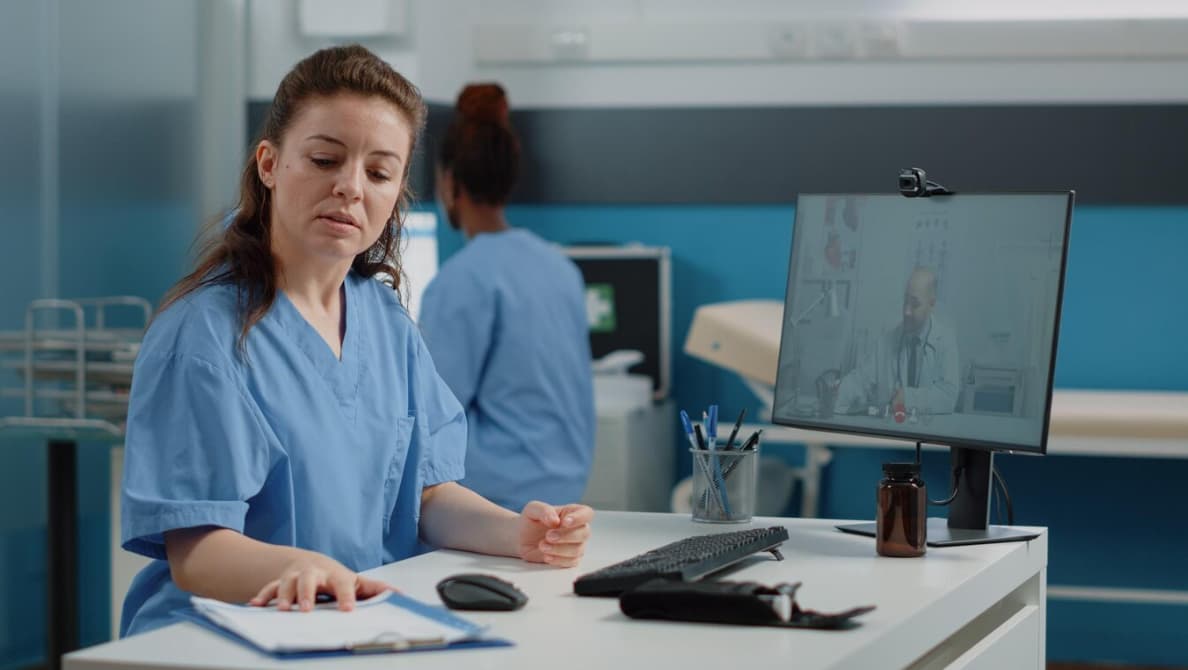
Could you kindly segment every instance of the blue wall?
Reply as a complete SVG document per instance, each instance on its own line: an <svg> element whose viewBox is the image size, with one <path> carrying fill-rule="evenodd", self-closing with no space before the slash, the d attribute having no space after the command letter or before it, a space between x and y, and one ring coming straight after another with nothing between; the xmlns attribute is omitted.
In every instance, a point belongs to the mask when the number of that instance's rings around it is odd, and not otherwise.
<svg viewBox="0 0 1188 670"><path fill-rule="evenodd" d="M1188 246L1188 208L1080 207L1074 219L1057 377L1058 387L1188 390L1188 358L1182 351L1188 316L1180 293L1188 284L1188 267L1178 257ZM1182 531L1188 508L1178 490L1188 478L1188 461L1060 457L998 457L1010 487L1019 523L1051 526L1049 583L1188 590L1188 541ZM794 209L790 206L659 207L513 207L509 220L560 243L633 242L671 247L673 256L673 390L680 407L699 408L714 400L726 407L754 406L752 395L732 376L680 353L694 308L703 303L746 298L783 298ZM77 296L132 292L155 300L184 270L193 234L193 213L163 205L146 205L133 210L92 208L62 214L61 269L62 296ZM0 667L14 667L37 660L45 640L40 608L44 599L44 458L36 443L8 447L0 480L7 503L0 508L0 591L6 595L0 613L8 637L0 638ZM1188 664L1182 637L1188 607L1052 602L1049 612L1049 656L1053 659L1120 659L1135 663ZM94 450L80 460L83 643L103 641L108 629L108 475L106 456ZM874 483L888 454L874 450L838 449L824 481L823 515L864 519L872 515ZM0 297L0 326L17 327L27 296L6 291ZM4 253L5 276L28 277L37 261ZM926 481L944 482L944 455L925 454ZM444 226L438 238L444 258L461 246L461 237Z"/></svg>

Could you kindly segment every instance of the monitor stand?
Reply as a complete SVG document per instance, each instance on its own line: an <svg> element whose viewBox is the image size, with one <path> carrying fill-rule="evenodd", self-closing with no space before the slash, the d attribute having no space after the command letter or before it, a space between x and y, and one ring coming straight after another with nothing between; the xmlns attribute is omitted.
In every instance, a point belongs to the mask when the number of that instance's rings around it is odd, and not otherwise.
<svg viewBox="0 0 1188 670"><path fill-rule="evenodd" d="M1039 533L1013 527L989 525L989 517L993 455L991 451L953 447L951 451L951 464L953 473L961 466L963 471L957 495L950 504L948 521L938 518L928 518L926 542L928 546L937 547L1031 540L1038 537ZM877 523L861 523L836 526L843 532L876 537Z"/></svg>

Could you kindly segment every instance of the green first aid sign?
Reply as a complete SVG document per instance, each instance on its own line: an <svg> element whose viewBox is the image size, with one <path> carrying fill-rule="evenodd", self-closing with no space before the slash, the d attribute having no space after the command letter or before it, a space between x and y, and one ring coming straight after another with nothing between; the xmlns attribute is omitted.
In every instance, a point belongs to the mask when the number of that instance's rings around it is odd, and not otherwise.
<svg viewBox="0 0 1188 670"><path fill-rule="evenodd" d="M614 296L614 287L610 284L596 284L587 284L586 291L586 309L589 327L590 331L596 333L606 333L613 332L616 328L616 320Z"/></svg>

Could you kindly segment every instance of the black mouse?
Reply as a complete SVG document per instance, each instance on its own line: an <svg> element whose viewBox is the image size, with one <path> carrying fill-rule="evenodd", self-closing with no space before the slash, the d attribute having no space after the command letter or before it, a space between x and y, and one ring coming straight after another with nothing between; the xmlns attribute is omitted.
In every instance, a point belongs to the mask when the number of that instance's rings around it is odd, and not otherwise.
<svg viewBox="0 0 1188 670"><path fill-rule="evenodd" d="M453 575L442 579L436 586L437 591L445 604L451 609L497 611L507 611L519 609L528 601L527 596L512 584L496 576L485 574L472 573Z"/></svg>

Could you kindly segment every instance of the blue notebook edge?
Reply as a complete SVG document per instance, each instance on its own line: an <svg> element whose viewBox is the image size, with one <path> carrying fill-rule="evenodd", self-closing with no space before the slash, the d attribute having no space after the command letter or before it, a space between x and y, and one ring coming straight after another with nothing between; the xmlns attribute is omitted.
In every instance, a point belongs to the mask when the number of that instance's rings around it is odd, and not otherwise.
<svg viewBox="0 0 1188 670"><path fill-rule="evenodd" d="M460 641L441 645L417 646L404 649L391 649L358 651L342 649L295 652L276 652L263 649L232 631L221 626L206 617L191 606L172 612L179 619L196 624L223 637L253 649L257 652L278 660L293 660L365 655L380 653L410 653L414 652L506 647L515 646L511 641L501 638L485 638ZM400 607L447 625L476 634L482 631L482 627L458 616L443 608L434 606L397 593L392 593L386 601L393 606Z"/></svg>

